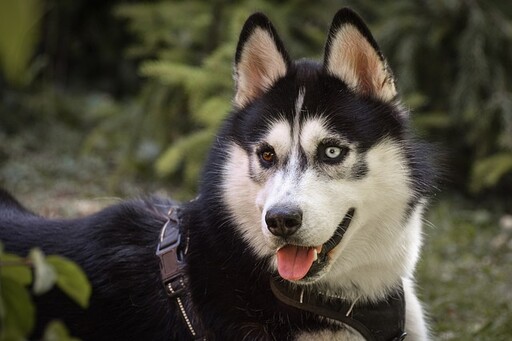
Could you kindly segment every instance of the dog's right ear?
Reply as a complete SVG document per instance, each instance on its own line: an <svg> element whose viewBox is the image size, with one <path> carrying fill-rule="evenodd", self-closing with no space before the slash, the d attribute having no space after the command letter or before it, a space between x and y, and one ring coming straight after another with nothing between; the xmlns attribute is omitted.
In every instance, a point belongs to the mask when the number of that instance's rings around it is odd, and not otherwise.
<svg viewBox="0 0 512 341"><path fill-rule="evenodd" d="M279 78L283 77L286 73L290 64L290 60L282 42L278 36L275 29L267 17L260 13L255 13L248 18L241 32L236 52L234 73L236 93L234 99L235 106L240 108L243 107L272 87Z"/></svg>

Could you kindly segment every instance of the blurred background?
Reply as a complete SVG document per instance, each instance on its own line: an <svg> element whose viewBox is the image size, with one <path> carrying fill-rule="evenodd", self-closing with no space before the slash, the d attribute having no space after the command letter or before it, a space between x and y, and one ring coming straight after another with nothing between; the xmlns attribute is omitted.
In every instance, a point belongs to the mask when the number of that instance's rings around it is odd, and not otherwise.
<svg viewBox="0 0 512 341"><path fill-rule="evenodd" d="M328 28L335 12L343 6L353 7L365 18L395 73L404 103L413 110L413 125L421 137L437 146L442 176L425 223L425 248L419 268L419 291L428 308L437 340L508 340L512 338L512 139L512 2L496 0L457 0L265 1L190 0L186 1L60 0L0 0L0 185L13 193L32 209L45 215L64 217L86 214L121 199L155 192L182 200L192 198L196 190L203 160L219 123L229 110L232 96L232 62L239 32L246 18L255 11L264 11L273 21L293 58L321 58Z"/></svg>

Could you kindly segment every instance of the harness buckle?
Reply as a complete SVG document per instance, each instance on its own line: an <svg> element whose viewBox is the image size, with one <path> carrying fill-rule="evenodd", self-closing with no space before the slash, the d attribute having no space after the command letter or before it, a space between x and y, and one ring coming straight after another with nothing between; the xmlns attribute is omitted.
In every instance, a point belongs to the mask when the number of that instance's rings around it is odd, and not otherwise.
<svg viewBox="0 0 512 341"><path fill-rule="evenodd" d="M185 282L183 272L184 263L183 260L183 255L181 251L181 237L178 220L171 209L168 215L168 219L162 230L157 248L156 253L160 260L160 268L162 281L169 296L174 297L182 293L185 287Z"/></svg>

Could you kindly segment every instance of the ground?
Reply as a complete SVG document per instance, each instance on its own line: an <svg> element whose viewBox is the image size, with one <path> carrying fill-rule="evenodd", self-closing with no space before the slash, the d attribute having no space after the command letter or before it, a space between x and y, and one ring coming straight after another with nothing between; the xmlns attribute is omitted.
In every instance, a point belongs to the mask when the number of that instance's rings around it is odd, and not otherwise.
<svg viewBox="0 0 512 341"><path fill-rule="evenodd" d="M425 220L425 245L418 269L418 291L429 312L435 340L508 340L512 338L512 230L512 217L504 211L511 202L495 199L478 204L454 193L441 192L433 201ZM163 195L172 195L172 190L160 180L148 181L117 173L111 159L81 152L82 133L55 126L43 134L32 131L9 136L0 134L0 186L7 188L32 210L50 217L71 217L87 214L123 199L158 192Z"/></svg>

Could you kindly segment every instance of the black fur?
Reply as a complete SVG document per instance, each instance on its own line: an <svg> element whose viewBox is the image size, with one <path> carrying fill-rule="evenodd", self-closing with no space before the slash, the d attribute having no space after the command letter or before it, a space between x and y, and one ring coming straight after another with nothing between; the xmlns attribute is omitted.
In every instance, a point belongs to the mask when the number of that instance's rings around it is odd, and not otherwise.
<svg viewBox="0 0 512 341"><path fill-rule="evenodd" d="M432 181L424 154L409 139L407 123L401 108L375 99L358 96L342 81L326 72L322 64L309 61L289 62L288 56L272 25L261 13L249 18L242 32L235 59L238 63L244 43L257 26L269 31L288 65L288 72L260 97L233 112L225 122L214 142L203 173L199 198L185 206L184 213L190 235L190 244L187 261L193 301L202 321L218 340L290 340L300 331L338 328L311 314L284 305L276 300L269 288L268 259L258 259L244 241L228 215L221 196L222 167L229 156L225 146L232 140L250 153L252 146L265 132L266 122L279 113L292 123L298 89L305 88L303 119L310 115L324 115L333 129L342 132L351 141L357 141L362 154L386 136L403 143L415 179L413 185L420 196L427 193ZM168 300L160 281L158 263L155 252L159 232L165 221L165 212L172 202L153 198L127 202L111 207L89 217L73 220L49 220L27 211L8 194L0 190L0 238L8 251L24 255L31 247L39 246L47 254L61 254L74 260L84 268L93 285L91 306L85 312L56 290L37 299L39 316L37 334L43 324L55 317L64 318L73 334L87 340L188 340L189 336L173 305ZM333 26L346 22L354 23L377 50L376 44L361 20L350 11L342 10L335 18ZM355 177L364 177L368 171L363 159L354 172Z"/></svg>

